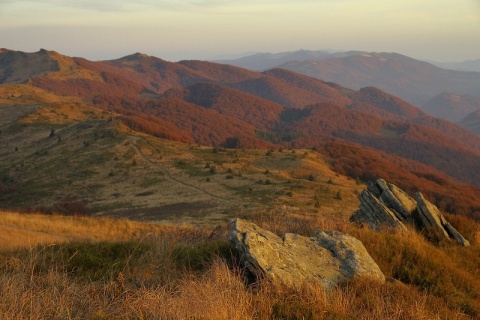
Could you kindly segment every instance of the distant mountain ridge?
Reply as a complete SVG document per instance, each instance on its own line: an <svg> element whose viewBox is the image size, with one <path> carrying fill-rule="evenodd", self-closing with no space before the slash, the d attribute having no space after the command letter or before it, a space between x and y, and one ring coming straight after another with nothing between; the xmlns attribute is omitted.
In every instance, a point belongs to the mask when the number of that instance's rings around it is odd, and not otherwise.
<svg viewBox="0 0 480 320"><path fill-rule="evenodd" d="M474 111L466 116L459 124L471 131L480 135L480 109L476 109L478 110Z"/></svg>
<svg viewBox="0 0 480 320"><path fill-rule="evenodd" d="M345 87L356 90L369 86L374 86L397 96L417 106L421 107L438 95L446 91L462 95L480 96L480 72L465 72L469 71L480 71L474 68L478 64L478 60L454 64L430 63L410 58L406 56L394 53L378 53L355 51L343 52L311 51L301 51L272 54L257 54L237 59L218 61L254 70L264 70L274 68L281 68L329 82L337 83ZM439 116L432 105L425 110L432 115ZM456 122L460 119L444 117L450 121ZM452 109L452 113L458 112ZM458 70L447 70L449 68Z"/></svg>
<svg viewBox="0 0 480 320"><path fill-rule="evenodd" d="M348 153L340 144L348 149L375 150L390 162L381 161L383 166L394 166L393 175L403 170L418 171L423 183L434 184L438 181L460 181L480 186L480 137L459 126L430 116L407 102L375 87L366 87L357 91L334 83L323 81L284 69L272 69L261 73L233 66L203 61L182 61L175 63L138 53L115 60L94 62L81 58L70 58L50 51L28 54L29 61L50 61L52 67L37 72L37 64L21 63L25 58L25 54L17 53L18 58L0 64L2 85L14 85L18 79L8 76L10 72L26 75L23 83L61 97L69 97L84 101L113 114L133 129L158 137L190 143L237 148L314 147L321 152L332 155L339 150ZM347 172L353 176L367 177L369 173L355 167ZM12 52L1 52L0 61L6 61L4 56ZM383 57L362 57L369 62ZM373 157L371 151L360 151L367 157ZM343 161L342 168L348 163Z"/></svg>
<svg viewBox="0 0 480 320"><path fill-rule="evenodd" d="M480 96L480 73L466 72L441 69L431 64L393 53L363 54L317 61L289 62L278 67L287 69L326 81L331 81L356 90L366 86L374 86L391 93L415 105L420 106L433 97L444 91L448 91L476 96Z"/></svg>
<svg viewBox="0 0 480 320"><path fill-rule="evenodd" d="M275 53L265 52L257 52L242 54L237 54L227 55L221 58L216 58L208 59L208 61L227 64L257 71L262 71L277 67L285 63L292 61L300 62L314 60L321 60L346 57L354 55L360 55L379 54L374 52L353 50L346 51L330 50L302 50ZM431 60L417 59L413 58L416 60L429 63L443 69L474 72L480 72L480 59L476 59L463 61L441 62Z"/></svg>
<svg viewBox="0 0 480 320"><path fill-rule="evenodd" d="M422 110L436 117L448 120L453 122L458 123L462 120L469 114L480 108L480 98L468 95L462 95L450 92L444 92L439 95L434 97L423 105Z"/></svg>
<svg viewBox="0 0 480 320"><path fill-rule="evenodd" d="M263 71L278 67L283 64L292 61L299 61L320 60L338 57L342 57L364 53L361 51L354 51L340 52L324 51L302 50L292 52L270 53L257 53L239 58L218 60L212 60L212 62L223 63L257 71Z"/></svg>
<svg viewBox="0 0 480 320"><path fill-rule="evenodd" d="M457 62L431 62L434 64L442 68L455 70L462 71L476 72L480 72L480 59L474 59L476 60L472 60Z"/></svg>

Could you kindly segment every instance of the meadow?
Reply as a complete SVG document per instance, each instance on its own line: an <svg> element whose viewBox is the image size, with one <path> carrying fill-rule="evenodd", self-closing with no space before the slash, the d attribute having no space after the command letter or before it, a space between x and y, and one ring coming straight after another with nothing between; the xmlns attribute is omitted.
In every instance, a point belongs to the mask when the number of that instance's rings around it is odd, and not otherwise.
<svg viewBox="0 0 480 320"><path fill-rule="evenodd" d="M343 284L331 292L325 292L318 286L310 285L296 291L274 286L266 280L251 281L239 262L238 255L228 240L229 223L212 227L144 223L120 219L30 214L3 211L0 215L1 247L0 260L0 318L5 319L474 319L480 317L480 244L478 240L480 225L460 216L447 216L452 222L473 244L468 248L461 248L451 243L430 244L420 234L380 233L368 229L356 228L347 223L318 217L284 214L271 210L243 216L279 234L287 231L308 235L316 228L341 230L360 239L389 280L384 285L363 281L353 281Z"/></svg>

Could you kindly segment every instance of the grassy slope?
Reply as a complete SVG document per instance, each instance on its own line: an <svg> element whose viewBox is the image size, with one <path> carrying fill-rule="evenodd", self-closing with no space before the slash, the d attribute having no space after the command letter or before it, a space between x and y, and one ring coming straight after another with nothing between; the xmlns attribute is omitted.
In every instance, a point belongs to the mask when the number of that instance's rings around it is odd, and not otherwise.
<svg viewBox="0 0 480 320"><path fill-rule="evenodd" d="M273 150L269 152L256 150L227 150L172 142L133 132L115 119L115 115L95 108L82 101L50 101L47 92L33 92L34 99L45 101L35 107L27 103L23 105L6 103L0 106L0 113L11 116L2 123L0 129L3 142L0 146L0 176L2 183L14 188L0 196L3 208L35 208L50 212L64 203L77 202L85 203L94 214L128 217L139 220L174 220L178 222L204 222L208 224L227 221L233 214L253 210L267 210L273 208L286 211L299 211L310 214L335 215L339 212L348 214L357 206L356 194L359 188L353 180L337 175L329 169L325 159L315 152L306 150ZM348 201L338 202L339 193Z"/></svg>
<svg viewBox="0 0 480 320"><path fill-rule="evenodd" d="M261 282L252 288L245 285L239 268L235 261L235 252L228 243L228 227L215 228L147 224L138 222L97 218L30 215L2 212L0 216L0 234L15 228L30 233L29 242L19 239L19 248L13 249L3 241L0 253L0 315L3 319L18 318L93 318L97 319L124 318L166 319L189 318L224 319L416 319L472 319L480 317L479 242L471 236L480 231L480 226L465 219L453 218L454 225L470 236L473 246L469 248L459 248L450 244L430 245L421 236L381 233L351 227L347 224L308 216L281 215L275 212L268 212L247 216L264 227L280 232L287 231L308 234L315 228L334 228L352 234L362 240L387 277L394 277L404 282L388 282L384 285L358 281L345 284L329 294L314 286L296 293Z"/></svg>

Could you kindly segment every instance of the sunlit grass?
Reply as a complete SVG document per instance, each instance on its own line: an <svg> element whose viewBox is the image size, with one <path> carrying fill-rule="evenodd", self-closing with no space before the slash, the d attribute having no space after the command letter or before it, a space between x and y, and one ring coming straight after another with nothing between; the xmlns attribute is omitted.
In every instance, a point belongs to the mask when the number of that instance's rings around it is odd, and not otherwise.
<svg viewBox="0 0 480 320"><path fill-rule="evenodd" d="M461 248L451 243L445 243L435 246L426 241L421 235L380 233L365 229L357 229L345 223L306 216L281 215L272 211L245 216L256 223L277 233L292 232L308 235L316 228L340 230L353 235L361 240L386 275L400 280L383 284L372 283L364 280L348 282L328 293L314 283L297 291L275 286L264 280L247 284L235 250L228 241L228 226L215 229L168 225L154 225L128 221L99 218L27 215L4 211L0 216L0 225L30 231L30 242L22 245L19 238L15 249L1 240L3 246L0 255L0 319L54 319L77 318L100 319L125 318L148 319L472 319L480 317L479 243L473 239L471 248ZM479 225L471 220L467 228L479 230ZM36 236L40 233L52 235L48 240ZM454 226L464 233L462 223Z"/></svg>

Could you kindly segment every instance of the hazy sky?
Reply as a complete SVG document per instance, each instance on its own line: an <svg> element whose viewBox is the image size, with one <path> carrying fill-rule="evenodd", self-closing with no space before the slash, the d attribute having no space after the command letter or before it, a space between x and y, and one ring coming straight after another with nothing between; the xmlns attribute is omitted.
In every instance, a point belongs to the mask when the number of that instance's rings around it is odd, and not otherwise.
<svg viewBox="0 0 480 320"><path fill-rule="evenodd" d="M442 61L457 61L480 58L480 0L222 0L22 0L0 0L0 47L30 52L37 51L41 48L52 50L71 56L82 56L92 60L112 59L136 52L140 52L173 61L184 59L205 59L219 55L249 52L272 52L293 51L301 49L316 50L358 50L384 52L398 52L415 58Z"/></svg>

